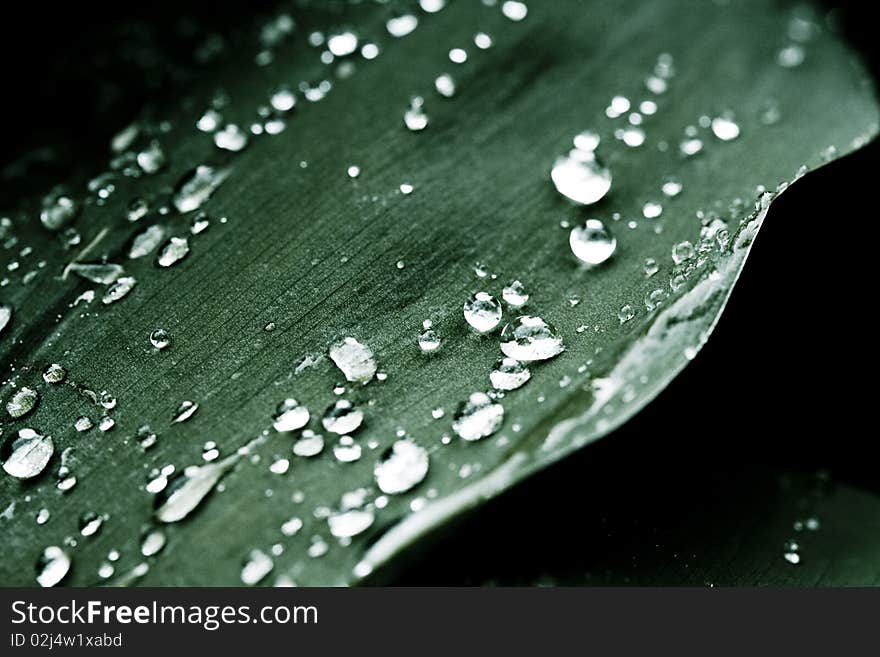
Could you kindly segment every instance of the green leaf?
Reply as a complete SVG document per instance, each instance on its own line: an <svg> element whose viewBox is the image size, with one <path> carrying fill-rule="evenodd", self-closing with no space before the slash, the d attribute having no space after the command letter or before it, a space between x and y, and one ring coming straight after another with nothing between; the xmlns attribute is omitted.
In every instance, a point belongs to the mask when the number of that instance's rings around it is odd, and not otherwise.
<svg viewBox="0 0 880 657"><path fill-rule="evenodd" d="M205 74L188 101L163 106L171 130L152 135L146 121L135 144L148 170L155 166L154 138L168 160L155 174L115 180L115 191L100 205L73 189L74 206L50 206L48 223L71 219L83 242L69 252L40 224L34 203L5 230L19 239L7 257L16 261L0 301L13 312L0 337L8 367L4 403L23 385L40 392L35 410L2 425L7 444L25 427L53 437L55 455L43 474L30 480L0 477L2 584L34 584L34 564L49 545L63 546L73 560L65 584L217 585L247 583L347 584L388 579L397 563L440 527L539 470L613 430L655 397L694 356L713 330L776 192L814 167L865 144L877 131L877 103L866 73L820 19L807 11L757 3L532 3L524 21L511 21L497 8L459 1L435 14L420 13L418 29L396 39L385 32L386 8L371 6L296 15L299 26L264 68L253 64L255 46ZM502 325L522 313L542 317L560 330L566 351L546 362L530 364L531 381L500 399L505 418L497 433L478 441L460 440L452 430L452 413L472 393L490 389L489 374L500 355L498 332L477 336L464 321L461 307L470 294L482 290L498 297L508 281L521 280L530 297L521 312L505 307ZM333 85L320 103L300 99L280 134L255 136L241 153L221 152L194 126L218 86L228 94L225 120L248 127L278 85L326 79ZM602 137L597 152L614 177L609 193L596 204L577 208L553 189L549 168L586 129ZM427 476L409 491L384 495L375 486L374 467L381 454L404 434L430 454ZM332 30L343 23L381 48L373 62L354 56L354 72L321 64L305 40L309 29ZM272 429L277 405L289 397L306 406L327 444L317 457L293 456L293 435ZM364 411L363 425L351 435L363 452L356 462L340 462L318 418L341 398ZM569 229L597 217L614 232L618 247L609 262L587 270L570 252ZM345 337L369 347L386 378L348 382L327 351ZM211 226L193 236L191 204L172 202L172 190L195 173L217 175L200 188ZM163 239L188 236L188 254L179 241L158 256L128 259L132 239L150 225L162 226ZM327 517L343 504L365 505L346 521L367 528L345 542L332 538ZM427 128L407 131L403 117L413 95L423 95ZM145 488L169 464L178 472L199 465L155 496ZM438 352L424 355L417 344L427 318L443 342ZM141 537L159 527L168 540L159 553L141 554ZM446 71L456 80L452 99L434 92L434 79ZM80 535L84 514L107 515L96 534ZM146 199L152 210L132 224L127 210L134 198ZM41 374L53 362L68 370L64 383L46 383ZM630 108L614 119L605 112L615 95L629 100ZM172 337L165 349L153 348L149 335L161 327ZM120 555L109 578L99 577L99 568L113 549ZM694 256L674 264L672 250L688 240ZM136 434L146 424L159 436L144 450ZM682 182L682 193L668 198L660 189L669 178ZM628 130L632 111L640 114L646 141ZM493 46L485 51L472 45L477 31L491 35ZM686 139L700 139L702 150L688 157L680 149ZM83 414L97 426L81 434L72 425ZM221 455L206 465L202 455L209 440ZM451 48L466 49L466 63L450 62ZM408 442L409 474L422 463ZM72 474L78 482L65 493L55 485ZM125 269L69 267L103 261ZM106 432L97 427L101 415L116 422ZM51 515L44 525L34 520L44 507ZM646 258L656 261L657 273L646 275ZM75 302L89 289L95 300Z"/></svg>

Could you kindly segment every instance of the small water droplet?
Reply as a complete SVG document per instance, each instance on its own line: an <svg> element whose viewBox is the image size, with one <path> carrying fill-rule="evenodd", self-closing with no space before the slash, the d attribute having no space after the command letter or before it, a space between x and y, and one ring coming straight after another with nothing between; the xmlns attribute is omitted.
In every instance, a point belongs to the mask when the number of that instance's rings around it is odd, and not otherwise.
<svg viewBox="0 0 880 657"><path fill-rule="evenodd" d="M530 379L531 374L526 364L512 358L506 357L496 363L490 375L490 380L494 389L499 390L508 391L516 389L525 384Z"/></svg>
<svg viewBox="0 0 880 657"><path fill-rule="evenodd" d="M565 350L562 338L554 326L539 317L526 315L522 315L506 325L501 334L501 350L507 356L516 360L528 362L553 358Z"/></svg>
<svg viewBox="0 0 880 657"><path fill-rule="evenodd" d="M342 436L333 448L334 455L337 460L341 462L348 463L354 462L360 459L362 452L362 447L349 436Z"/></svg>
<svg viewBox="0 0 880 657"><path fill-rule="evenodd" d="M44 199L40 217L41 222L47 230L55 231L72 221L79 211L79 206L72 198L62 195L51 196Z"/></svg>
<svg viewBox="0 0 880 657"><path fill-rule="evenodd" d="M51 363L44 371L42 377L45 382L51 384L56 384L65 380L67 372L64 367L56 363Z"/></svg>
<svg viewBox="0 0 880 657"><path fill-rule="evenodd" d="M643 205L642 209L642 213L645 218L650 219L659 217L663 213L663 208L661 204L657 202L652 201L648 201Z"/></svg>
<svg viewBox="0 0 880 657"><path fill-rule="evenodd" d="M303 457L312 457L316 456L322 452L324 447L324 441L323 436L307 429L302 432L299 439L294 444L292 450L295 455Z"/></svg>
<svg viewBox="0 0 880 657"><path fill-rule="evenodd" d="M667 292L663 289L658 288L646 294L645 299L645 306L648 311L652 311L661 306L663 302L667 297Z"/></svg>
<svg viewBox="0 0 880 657"><path fill-rule="evenodd" d="M158 350L163 350L170 346L172 338L170 334L164 329L158 328L151 332L149 339L153 347Z"/></svg>
<svg viewBox="0 0 880 657"><path fill-rule="evenodd" d="M143 556L148 557L158 554L164 547L166 543L166 537L163 531L155 528L151 528L144 533L141 539L140 549Z"/></svg>
<svg viewBox="0 0 880 657"><path fill-rule="evenodd" d="M62 581L69 571L71 564L71 560L68 554L61 548L57 546L50 546L45 548L36 565L36 579L41 587L54 587Z"/></svg>
<svg viewBox="0 0 880 657"><path fill-rule="evenodd" d="M241 574L241 582L249 586L257 584L273 570L274 564L272 558L261 550L255 549L250 552L242 567Z"/></svg>
<svg viewBox="0 0 880 657"><path fill-rule="evenodd" d="M196 124L197 129L203 132L213 132L218 129L223 119L222 115L214 108L208 108L198 120Z"/></svg>
<svg viewBox="0 0 880 657"><path fill-rule="evenodd" d="M181 178L173 194L173 202L176 209L181 213L187 213L195 210L202 206L219 186L223 183L230 173L230 169L204 165L199 165Z"/></svg>
<svg viewBox="0 0 880 657"><path fill-rule="evenodd" d="M429 458L428 453L425 449L409 439L402 439L394 442L382 455L374 467L374 478L381 491L387 494L400 494L412 489L424 479L429 469Z"/></svg>
<svg viewBox="0 0 880 657"><path fill-rule="evenodd" d="M693 244L688 241L683 241L674 245L672 249L672 258L675 264L678 265L694 257L695 251Z"/></svg>
<svg viewBox="0 0 880 657"><path fill-rule="evenodd" d="M644 272L646 277L650 277L656 274L659 270L659 266L654 258L646 258L644 264Z"/></svg>
<svg viewBox="0 0 880 657"><path fill-rule="evenodd" d="M0 304L0 332L1 334L11 320L13 312L12 307L6 304Z"/></svg>
<svg viewBox="0 0 880 657"><path fill-rule="evenodd" d="M191 466L175 476L161 492L156 497L156 506L155 517L159 522L166 523L176 522L181 520L192 512L214 488L220 480L236 463L239 457L235 454L221 461L210 463L200 466Z"/></svg>
<svg viewBox="0 0 880 657"><path fill-rule="evenodd" d="M719 140L726 141L730 141L736 139L740 134L740 126L729 117L725 116L720 116L712 119L711 126L712 132Z"/></svg>
<svg viewBox="0 0 880 657"><path fill-rule="evenodd" d="M410 108L405 111L404 116L404 122L407 128L411 131L417 132L426 128L429 122L428 117L423 108L424 102L422 98L417 96L411 100Z"/></svg>
<svg viewBox="0 0 880 657"><path fill-rule="evenodd" d="M630 304L626 304L622 306L618 312L618 318L621 324L625 323L629 321L634 318L635 314L634 310Z"/></svg>
<svg viewBox="0 0 880 657"><path fill-rule="evenodd" d="M589 219L581 226L577 226L571 230L569 238L570 247L575 256L582 262L592 266L598 265L606 261L614 254L617 244L616 240L602 221L595 219Z"/></svg>
<svg viewBox="0 0 880 657"><path fill-rule="evenodd" d="M355 52L358 46L358 38L356 34L350 30L345 30L330 35L327 40L327 49L336 57L345 57Z"/></svg>
<svg viewBox="0 0 880 657"><path fill-rule="evenodd" d="M199 403L188 400L184 400L179 406L172 420L172 423L181 423L187 421L195 414L199 407Z"/></svg>
<svg viewBox="0 0 880 657"><path fill-rule="evenodd" d="M524 20L527 17L528 9L527 5L523 2L515 0L506 0L502 5L502 12L505 17L512 21L517 22Z"/></svg>
<svg viewBox="0 0 880 657"><path fill-rule="evenodd" d="M221 130L217 131L214 135L214 140L215 144L218 148L232 152L238 152L244 149L248 143L248 137L247 132L235 124L229 123Z"/></svg>
<svg viewBox="0 0 880 657"><path fill-rule="evenodd" d="M462 64L467 61L467 53L464 49L460 48L454 48L449 51L449 58L452 63L458 64Z"/></svg>
<svg viewBox="0 0 880 657"><path fill-rule="evenodd" d="M115 420L110 417L103 417L100 421L98 426L100 431L106 432L112 429L115 425Z"/></svg>
<svg viewBox="0 0 880 657"><path fill-rule="evenodd" d="M74 428L79 432L85 432L89 430L93 427L93 423L91 419L86 416L79 416L74 423Z"/></svg>
<svg viewBox="0 0 880 657"><path fill-rule="evenodd" d="M337 401L329 407L322 418L322 424L327 431L340 435L349 434L357 430L360 426L364 418L363 411L358 408L348 400L342 399Z"/></svg>
<svg viewBox="0 0 880 657"><path fill-rule="evenodd" d="M447 98L451 98L455 95L456 87L455 82L451 75L445 73L438 76L435 80L435 88L439 94Z"/></svg>
<svg viewBox="0 0 880 657"><path fill-rule="evenodd" d="M120 300L126 296L135 286L137 282L135 278L130 276L120 277L120 278L108 288L102 298L102 303L108 305Z"/></svg>
<svg viewBox="0 0 880 657"><path fill-rule="evenodd" d="M696 137L687 137L680 142L679 148L682 154L686 156L692 156L702 151L703 147L703 143L702 140Z"/></svg>
<svg viewBox="0 0 880 657"><path fill-rule="evenodd" d="M151 225L133 238L131 244L128 255L129 259L136 259L149 254L155 250L164 238L165 232L164 228L159 225Z"/></svg>
<svg viewBox="0 0 880 657"><path fill-rule="evenodd" d="M522 283L518 280L513 280L502 289L502 298L511 308L519 308L526 304L530 296L526 291Z"/></svg>
<svg viewBox="0 0 880 657"><path fill-rule="evenodd" d="M25 428L18 431L17 437L9 438L4 446L4 457L3 469L11 476L22 479L32 478L43 471L54 452L54 444L50 436L43 436L33 429Z"/></svg>
<svg viewBox="0 0 880 657"><path fill-rule="evenodd" d="M592 151L581 150L576 148L570 151L568 155L558 157L551 168L551 179L558 193L578 204L585 205L591 205L602 199L610 190L612 182L612 175L610 169L602 165Z"/></svg>
<svg viewBox="0 0 880 657"><path fill-rule="evenodd" d="M486 333L495 329L501 321L502 313L502 309L501 305L496 298L485 292L477 292L470 297L464 304L463 311L465 319L470 326L480 333Z"/></svg>
<svg viewBox="0 0 880 657"><path fill-rule="evenodd" d="M463 439L469 441L476 441L491 435L498 430L503 422L504 414L504 408L485 393L481 392L475 392L470 395L468 399L460 405L455 414L452 427L454 432Z"/></svg>
<svg viewBox="0 0 880 657"><path fill-rule="evenodd" d="M300 404L295 398L287 398L278 405L273 421L273 427L278 432L289 432L297 430L305 426L311 417L308 408Z"/></svg>
<svg viewBox="0 0 880 657"><path fill-rule="evenodd" d="M366 345L361 343L353 337L347 337L330 346L329 355L331 359L345 376L347 381L365 384L369 382L376 373L377 367L372 350Z"/></svg>
<svg viewBox="0 0 880 657"><path fill-rule="evenodd" d="M805 49L800 44L791 44L779 50L776 58L779 65L785 68L794 68L799 66L804 62L806 55Z"/></svg>
<svg viewBox="0 0 880 657"><path fill-rule="evenodd" d="M136 159L138 166L147 174L153 174L159 171L166 163L166 157L164 152L160 145L157 141L152 141L149 146L137 154Z"/></svg>
<svg viewBox="0 0 880 657"><path fill-rule="evenodd" d="M37 514L36 519L36 523L39 525L43 525L47 523L51 516L49 510L45 508L41 508Z"/></svg>
<svg viewBox="0 0 880 657"><path fill-rule="evenodd" d="M6 410L10 417L15 418L23 417L32 411L39 401L39 396L38 392L28 387L24 386L17 390L6 404Z"/></svg>
<svg viewBox="0 0 880 657"><path fill-rule="evenodd" d="M113 283L125 273L123 267L117 264L105 263L73 263L67 266L67 270L86 280L96 283L108 285Z"/></svg>
<svg viewBox="0 0 880 657"><path fill-rule="evenodd" d="M353 179L359 176L361 171L359 166L355 165L350 165L347 170L347 175Z"/></svg>
<svg viewBox="0 0 880 657"><path fill-rule="evenodd" d="M418 19L415 15L409 14L404 14L390 18L386 23L386 28L389 34L394 37L399 38L407 35L414 31L418 25Z"/></svg>
<svg viewBox="0 0 880 657"><path fill-rule="evenodd" d="M681 193L683 186L679 179L670 177L665 180L661 186L661 190L664 195L671 198L676 196Z"/></svg>
<svg viewBox="0 0 880 657"><path fill-rule="evenodd" d="M423 353L429 354L434 353L440 348L442 342L440 337L436 331L430 328L428 328L420 334L418 341L419 347Z"/></svg>
<svg viewBox="0 0 880 657"><path fill-rule="evenodd" d="M184 258L190 251L187 237L171 237L170 239L162 249L159 254L157 260L157 264L162 267L169 267L175 264Z"/></svg>
<svg viewBox="0 0 880 657"><path fill-rule="evenodd" d="M79 522L80 532L82 536L87 537L95 535L99 532L103 524L104 517L93 512L86 512L80 517Z"/></svg>

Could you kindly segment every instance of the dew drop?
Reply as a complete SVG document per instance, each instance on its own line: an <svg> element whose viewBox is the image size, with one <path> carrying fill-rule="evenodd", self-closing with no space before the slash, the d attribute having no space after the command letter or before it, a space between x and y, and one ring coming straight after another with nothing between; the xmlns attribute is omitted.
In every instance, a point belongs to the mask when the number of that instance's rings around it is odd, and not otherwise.
<svg viewBox="0 0 880 657"><path fill-rule="evenodd" d="M551 179L558 193L578 204L585 205L591 205L602 199L610 190L612 182L611 170L603 166L592 152L578 149L574 149L567 155L558 157L551 168Z"/></svg>
<svg viewBox="0 0 880 657"><path fill-rule="evenodd" d="M43 525L47 523L51 516L49 510L45 508L41 508L37 514L36 519L36 523L39 525Z"/></svg>
<svg viewBox="0 0 880 657"><path fill-rule="evenodd" d="M232 152L238 152L244 149L248 143L248 137L247 132L235 124L227 124L225 127L214 134L214 140L215 144L218 148Z"/></svg>
<svg viewBox="0 0 880 657"><path fill-rule="evenodd" d="M345 57L355 52L358 46L358 38L356 34L350 30L346 30L330 35L327 40L327 47L332 54L336 57Z"/></svg>
<svg viewBox="0 0 880 657"><path fill-rule="evenodd" d="M511 308L520 308L528 302L529 296L520 280L513 280L502 289L502 298Z"/></svg>
<svg viewBox="0 0 880 657"><path fill-rule="evenodd" d="M806 55L806 51L801 45L795 44L791 44L777 51L777 63L784 68L794 68L799 66L804 62Z"/></svg>
<svg viewBox="0 0 880 657"><path fill-rule="evenodd" d="M44 227L51 231L55 231L72 221L79 211L79 207L75 201L67 196L59 195L60 196L47 197L44 201L40 216L40 220Z"/></svg>
<svg viewBox="0 0 880 657"><path fill-rule="evenodd" d="M74 423L74 427L77 432L85 432L89 430L94 426L92 420L86 416L79 416Z"/></svg>
<svg viewBox="0 0 880 657"><path fill-rule="evenodd" d="M703 150L703 143L701 139L694 137L688 137L681 141L679 147L682 154L686 156L693 156Z"/></svg>
<svg viewBox="0 0 880 657"><path fill-rule="evenodd" d="M157 260L157 264L162 267L169 267L175 264L184 258L190 251L187 237L171 237L170 239L162 249L159 254Z"/></svg>
<svg viewBox="0 0 880 657"><path fill-rule="evenodd" d="M672 258L675 264L678 265L694 257L695 253L695 249L691 242L687 241L683 241L674 245L672 249Z"/></svg>
<svg viewBox="0 0 880 657"><path fill-rule="evenodd" d="M164 228L159 225L151 225L133 238L131 244L128 255L129 259L136 259L147 255L151 253L156 249L163 239L165 234Z"/></svg>
<svg viewBox="0 0 880 657"><path fill-rule="evenodd" d="M161 351L167 348L171 343L171 335L164 329L158 328L150 333L150 341L152 346L156 349Z"/></svg>
<svg viewBox="0 0 880 657"><path fill-rule="evenodd" d="M334 455L337 460L341 462L348 463L354 462L360 459L362 452L362 447L349 436L342 436L333 448Z"/></svg>
<svg viewBox="0 0 880 657"><path fill-rule="evenodd" d="M188 400L184 400L179 406L172 420L172 423L181 423L187 421L195 414L199 407L199 403Z"/></svg>
<svg viewBox="0 0 880 657"><path fill-rule="evenodd" d="M645 306L648 311L652 311L661 306L664 301L667 297L667 292L663 289L658 288L648 293L645 297Z"/></svg>
<svg viewBox="0 0 880 657"><path fill-rule="evenodd" d="M160 170L166 163L166 156L159 143L154 141L146 148L137 154L136 161L138 165L145 174L154 174Z"/></svg>
<svg viewBox="0 0 880 657"><path fill-rule="evenodd" d="M193 170L187 173L179 182L173 194L173 202L176 209L181 213L187 213L195 210L202 206L219 186L223 183L230 173L230 169L204 165L200 165Z"/></svg>
<svg viewBox="0 0 880 657"><path fill-rule="evenodd" d="M142 556L149 557L158 554L164 547L166 543L166 537L163 531L155 528L151 528L144 533L141 539L140 548Z"/></svg>
<svg viewBox="0 0 880 657"><path fill-rule="evenodd" d="M528 362L553 358L565 350L563 341L555 327L539 317L524 315L518 317L505 326L501 334L501 350L507 356L516 360Z"/></svg>
<svg viewBox="0 0 880 657"><path fill-rule="evenodd" d="M29 427L19 430L16 438L10 438L4 446L4 459L3 468L9 475L21 479L25 479L34 477L41 473L48 463L54 451L54 444L50 436L44 436Z"/></svg>
<svg viewBox="0 0 880 657"><path fill-rule="evenodd" d="M661 186L661 190L664 195L671 198L679 195L683 189L683 185L679 179L670 177L665 180Z"/></svg>
<svg viewBox="0 0 880 657"><path fill-rule="evenodd" d="M212 108L208 108L198 120L196 124L197 129L203 132L214 132L220 125L223 119L222 115L216 110Z"/></svg>
<svg viewBox="0 0 880 657"><path fill-rule="evenodd" d="M408 439L401 439L393 443L381 456L374 467L374 477L377 485L382 492L388 494L400 494L412 489L424 479L429 469L429 458L427 450Z"/></svg>
<svg viewBox="0 0 880 657"><path fill-rule="evenodd" d="M271 557L259 549L254 549L249 554L242 567L241 574L241 582L249 586L257 584L271 572L274 567L274 563Z"/></svg>
<svg viewBox="0 0 880 657"><path fill-rule="evenodd" d="M646 277L650 277L656 274L659 270L659 266L654 258L646 258L644 264L644 272Z"/></svg>
<svg viewBox="0 0 880 657"><path fill-rule="evenodd" d="M528 11L528 7L524 2L513 0L506 0L502 5L502 12L505 17L512 21L517 22L521 21L526 18Z"/></svg>
<svg viewBox="0 0 880 657"><path fill-rule="evenodd" d="M28 387L23 386L15 392L6 405L6 410L10 417L15 418L23 417L32 411L36 405L39 399L39 394L34 390Z"/></svg>
<svg viewBox="0 0 880 657"><path fill-rule="evenodd" d="M740 134L740 130L739 125L730 118L722 116L712 119L711 126L712 131L716 138L723 141L730 141L736 139Z"/></svg>
<svg viewBox="0 0 880 657"><path fill-rule="evenodd" d="M470 297L464 304L463 311L465 319L470 326L480 333L486 333L495 329L501 321L502 313L502 309L501 305L496 298L485 292L477 292Z"/></svg>
<svg viewBox="0 0 880 657"><path fill-rule="evenodd" d="M80 534L85 537L93 536L99 532L103 524L104 518L101 516L93 512L87 512L82 515L79 520Z"/></svg>
<svg viewBox="0 0 880 657"><path fill-rule="evenodd" d="M36 580L40 586L46 588L55 586L61 582L70 570L71 564L71 560L68 554L61 548L57 546L50 546L45 548L36 565Z"/></svg>
<svg viewBox="0 0 880 657"><path fill-rule="evenodd" d="M597 219L587 219L583 226L577 226L571 230L569 238L570 247L575 256L581 261L589 265L598 265L609 259L616 250L617 242L603 222Z"/></svg>
<svg viewBox="0 0 880 657"><path fill-rule="evenodd" d="M530 379L531 374L526 364L512 358L506 357L496 363L490 375L490 380L493 388L497 390L508 391L516 389L525 384Z"/></svg>
<svg viewBox="0 0 880 657"><path fill-rule="evenodd" d="M456 87L455 82L451 75L445 73L438 76L435 80L435 88L440 95L447 98L451 98L455 95Z"/></svg>
<svg viewBox="0 0 880 657"><path fill-rule="evenodd" d="M650 219L659 217L663 213L663 208L661 204L653 201L648 201L643 205L642 209L642 213L645 218Z"/></svg>
<svg viewBox="0 0 880 657"><path fill-rule="evenodd" d="M452 426L454 432L463 439L469 441L475 441L491 435L498 430L503 422L504 414L504 409L502 405L494 401L486 393L475 392L457 408Z"/></svg>
<svg viewBox="0 0 880 657"><path fill-rule="evenodd" d="M625 323L629 321L634 318L635 314L634 310L630 304L626 304L622 306L618 312L618 318L621 324Z"/></svg>
<svg viewBox="0 0 880 657"><path fill-rule="evenodd" d="M13 312L12 307L6 304L0 304L0 332L1 334L11 320Z"/></svg>
<svg viewBox="0 0 880 657"><path fill-rule="evenodd" d="M327 409L322 419L322 424L327 431L340 435L349 434L357 430L363 422L364 416L363 411L358 408L348 400L341 399L337 401Z"/></svg>
<svg viewBox="0 0 880 657"><path fill-rule="evenodd" d="M428 328L420 334L418 341L419 347L423 353L428 354L435 353L440 347L442 343L441 339L435 330Z"/></svg>
<svg viewBox="0 0 880 657"><path fill-rule="evenodd" d="M108 305L120 300L126 296L135 286L137 281L134 277L126 276L118 279L115 283L111 285L102 297L102 303Z"/></svg>
<svg viewBox="0 0 880 657"><path fill-rule="evenodd" d="M423 108L423 99L420 97L414 97L411 101L410 108L406 110L403 117L405 125L410 131L417 132L426 128L429 122L428 117Z"/></svg>
<svg viewBox="0 0 880 657"><path fill-rule="evenodd" d="M308 429L303 431L301 436L294 444L292 450L296 456L307 457L312 457L316 456L322 452L324 447L324 437Z"/></svg>
<svg viewBox="0 0 880 657"><path fill-rule="evenodd" d="M329 346L329 356L344 375L347 381L365 384L369 382L376 373L377 367L372 350L368 346L361 343L353 337L347 337Z"/></svg>
<svg viewBox="0 0 880 657"><path fill-rule="evenodd" d="M418 25L418 19L415 15L409 14L403 14L389 19L386 23L386 28L389 34L394 37L399 38L407 35L414 31Z"/></svg>
<svg viewBox="0 0 880 657"><path fill-rule="evenodd" d="M331 533L334 537L341 538L349 538L360 534L369 528L373 523L375 519L375 515L373 511L368 509L350 509L334 513L327 518L328 525Z"/></svg>
<svg viewBox="0 0 880 657"><path fill-rule="evenodd" d="M156 506L155 517L159 522L168 523L180 521L192 512L213 489L223 476L234 467L239 457L235 454L221 461L198 466L190 466L174 477L160 494L156 496Z"/></svg>
<svg viewBox="0 0 880 657"><path fill-rule="evenodd" d="M308 408L300 404L295 398L287 398L278 405L273 421L273 426L276 431L281 433L295 431L305 426L311 417Z"/></svg>
<svg viewBox="0 0 880 657"><path fill-rule="evenodd" d="M103 263L71 263L67 269L83 279L96 283L108 285L113 283L125 273L123 267L117 264Z"/></svg>

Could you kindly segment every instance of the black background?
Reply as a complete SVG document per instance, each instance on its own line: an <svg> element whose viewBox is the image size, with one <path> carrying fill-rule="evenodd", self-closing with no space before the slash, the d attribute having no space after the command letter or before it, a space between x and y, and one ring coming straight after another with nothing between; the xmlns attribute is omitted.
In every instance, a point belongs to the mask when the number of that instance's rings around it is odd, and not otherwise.
<svg viewBox="0 0 880 657"><path fill-rule="evenodd" d="M554 466L471 516L393 582L404 584L762 584L880 584L880 463L875 424L875 350L877 178L880 149L878 143L806 177L774 204L722 321L701 354L650 407L612 436ZM36 175L0 188L0 206L81 160L104 158L112 131L132 118L150 95L186 82L182 67L205 32L230 28L242 12L262 12L275 3L101 3L33 3L3 8L0 48L3 83L0 168L33 148L51 144L59 157L36 167ZM841 6L844 31L862 52L877 79L877 50L868 8L853 2ZM804 564L794 568L782 560L785 539L802 539ZM813 536L794 535L792 522L816 514L823 528ZM145 40L161 43L162 57L141 62L138 44Z"/></svg>

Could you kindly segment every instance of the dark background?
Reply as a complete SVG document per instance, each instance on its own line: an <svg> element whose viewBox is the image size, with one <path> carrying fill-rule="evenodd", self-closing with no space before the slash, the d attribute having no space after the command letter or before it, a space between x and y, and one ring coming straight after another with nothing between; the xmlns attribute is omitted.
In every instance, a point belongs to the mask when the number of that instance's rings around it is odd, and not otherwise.
<svg viewBox="0 0 880 657"><path fill-rule="evenodd" d="M880 452L874 420L874 340L877 184L880 149L876 143L803 179L774 204L722 321L699 356L654 403L612 436L548 469L468 518L398 579L400 584L845 584L880 585ZM43 190L78 163L104 160L112 132L135 116L147 99L187 84L193 50L211 33L233 34L242 16L267 11L276 3L265 1L218 5L185 0L174 3L31 3L1 10L0 46L3 86L0 164L0 209L22 194ZM878 80L877 50L868 8L854 2L835 5L844 33L860 49ZM802 563L794 567L782 559L786 540L799 542ZM8 177L8 165L33 149L24 175ZM818 532L795 532L793 523L813 516L821 523Z"/></svg>

